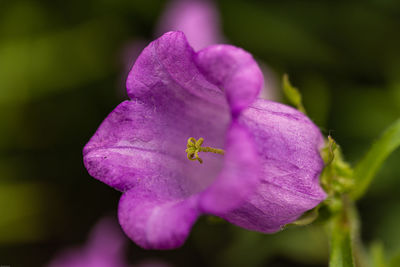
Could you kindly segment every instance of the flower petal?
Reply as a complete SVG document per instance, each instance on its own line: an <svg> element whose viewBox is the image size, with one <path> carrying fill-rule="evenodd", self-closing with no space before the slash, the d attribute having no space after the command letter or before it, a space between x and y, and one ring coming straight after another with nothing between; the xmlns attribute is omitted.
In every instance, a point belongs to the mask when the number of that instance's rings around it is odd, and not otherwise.
<svg viewBox="0 0 400 267"><path fill-rule="evenodd" d="M138 184L146 184L148 188L156 187L163 182L180 189L182 195L189 195L202 190L215 178L221 168L222 157L209 153L202 155L205 163L200 165L186 159L185 149L187 140L190 133L203 137L212 144L216 143L222 147L224 139L224 130L219 127L225 127L222 122L195 119L194 115L190 118L185 117L191 112L172 114L166 114L159 111L163 108L158 108L135 101L125 101L118 106L104 121L84 149L84 163L91 176L121 191L126 191ZM197 112L202 115L201 111ZM218 118L217 114L214 118Z"/></svg>
<svg viewBox="0 0 400 267"><path fill-rule="evenodd" d="M159 188L158 192L150 191L139 186L128 191L121 197L119 207L119 221L126 234L137 244L146 249L169 249L176 248L182 245L186 239L192 226L199 214L197 207L197 195L187 199L177 199L173 198L167 193L168 189L163 188Z"/></svg>
<svg viewBox="0 0 400 267"><path fill-rule="evenodd" d="M169 32L146 47L131 70L127 82L128 95L132 100L121 103L105 120L84 149L84 163L91 175L115 188L124 192L120 202L119 213L120 222L128 236L144 248L170 249L180 246L186 238L191 227L200 213L213 213L245 228L267 232L276 231L283 225L294 220L307 210L318 204L326 196L318 184L318 176L322 168L322 161L318 152L323 140L318 128L303 114L291 108L276 103L260 100L253 103L262 86L263 80L261 72L251 55L241 49L227 45L210 46L196 54L189 45L182 32ZM188 137L205 138L204 145L227 150L224 157L210 153L202 153L203 165L186 159L185 148Z"/></svg>
<svg viewBox="0 0 400 267"><path fill-rule="evenodd" d="M323 145L323 138L319 130L303 113L284 105L259 99L241 115L240 122L247 127L252 134L262 162L262 180L255 194L253 193L246 204L223 217L231 222L248 229L266 232L273 232L278 230L284 225L296 219L304 212L314 207L327 197L319 184L319 175L323 167L323 162L318 151Z"/></svg>
<svg viewBox="0 0 400 267"><path fill-rule="evenodd" d="M180 31L184 32L192 47L196 50L201 49L211 44L221 43L222 36L219 23L218 12L216 7L213 1L205 0L175 0L170 3L160 20L158 25L157 34L161 34L168 31Z"/></svg>
<svg viewBox="0 0 400 267"><path fill-rule="evenodd" d="M123 234L116 220L109 218L104 218L99 222L98 222L91 232L88 240L84 246L71 248L60 252L56 256L47 266L50 267L125 267L129 266L125 263L123 253L125 252L126 238Z"/></svg>
<svg viewBox="0 0 400 267"><path fill-rule="evenodd" d="M212 45L200 51L196 55L195 60L199 68L209 81L217 85L224 90L229 104L230 106L233 117L237 117L241 111L252 103L258 95L263 85L263 76L261 71L256 62L250 54L242 49L229 45Z"/></svg>
<svg viewBox="0 0 400 267"><path fill-rule="evenodd" d="M253 192L258 184L260 177L259 169L260 169L257 151L249 133L246 128L242 126L237 122L233 122L227 134L226 140L224 162L223 168L214 183L203 192L201 196L200 205L204 212L218 215L227 212L236 207L247 198L249 194Z"/></svg>
<svg viewBox="0 0 400 267"><path fill-rule="evenodd" d="M204 77L194 62L194 53L182 32L170 32L153 42L142 52L129 75L127 83L128 93L132 100L124 102L107 117L84 149L84 162L90 174L96 178L121 191L126 191L137 183L138 179L145 177L149 184L160 179L167 179L183 190L184 194L191 194L202 190L212 183L221 169L222 157L208 153L203 154L205 163L202 167L187 160L184 151L187 139L192 136L196 138L203 137L207 146L223 148L225 135L231 119L223 92ZM224 49L220 46L220 53L209 54L210 60L214 60L211 55L228 60L239 69L244 64L256 66L250 55L239 49L227 46L228 53L223 53ZM242 75L237 70L231 77L224 80L226 85ZM205 63L205 57L200 62Z"/></svg>
<svg viewBox="0 0 400 267"><path fill-rule="evenodd" d="M152 42L146 47L138 58L128 76L127 81L127 89L128 95L132 100L139 99L148 104L152 104L160 108L177 105L184 103L191 104L192 107L198 110L208 109L212 108L216 111L223 112L228 108L224 94L217 86L209 82L202 74L193 60L195 53L182 32L169 32Z"/></svg>

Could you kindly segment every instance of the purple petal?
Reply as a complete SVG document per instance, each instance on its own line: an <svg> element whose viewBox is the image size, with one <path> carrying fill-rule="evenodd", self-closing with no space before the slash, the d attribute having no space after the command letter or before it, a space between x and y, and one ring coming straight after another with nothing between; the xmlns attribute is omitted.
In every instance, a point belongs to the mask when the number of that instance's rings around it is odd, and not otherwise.
<svg viewBox="0 0 400 267"><path fill-rule="evenodd" d="M157 31L157 36L169 31L180 31L184 32L192 47L196 50L201 49L209 45L222 42L222 35L220 31L220 27L217 8L212 1L204 0L175 0L170 3L160 20Z"/></svg>
<svg viewBox="0 0 400 267"><path fill-rule="evenodd" d="M228 45L214 45L202 50L196 55L195 59L199 68L209 81L217 85L224 90L233 116L236 117L244 109L254 101L258 95L263 85L263 76L259 67L251 55L243 49Z"/></svg>
<svg viewBox="0 0 400 267"><path fill-rule="evenodd" d="M147 104L151 104L167 108L166 105L182 104L194 106L199 110L208 109L222 113L227 109L226 99L222 91L215 85L209 82L199 70L193 59L196 54L188 43L185 35L181 32L169 32L149 44L143 51L135 63L127 79L127 89L128 95L132 100L139 99Z"/></svg>
<svg viewBox="0 0 400 267"><path fill-rule="evenodd" d="M250 135L245 128L235 121L228 132L226 139L224 162L223 168L215 182L202 193L200 203L201 207L204 212L216 215L227 212L236 207L247 198L249 194L253 192L258 184L260 176L259 169L260 169L257 151Z"/></svg>
<svg viewBox="0 0 400 267"><path fill-rule="evenodd" d="M227 104L223 94L220 89L206 80L193 62L193 50L188 44L183 34L179 32L170 32L153 42L142 52L129 75L127 83L128 93L133 100L122 103L108 116L91 139L84 149L84 162L90 174L94 177L121 191L126 191L137 183L147 182L149 187L157 185L160 181L173 184L182 191L182 195L188 195L206 188L215 178L222 166L222 157L207 152L204 156L205 166L196 165L186 159L185 148L188 137L203 137L206 141L208 146L223 147L225 134L230 122L230 118Z"/></svg>
<svg viewBox="0 0 400 267"><path fill-rule="evenodd" d="M195 166L186 159L184 148L189 137L203 137L206 141L205 145L215 147L223 148L226 131L230 122L229 112L224 95L218 87L210 83L200 72L192 59L195 55L181 32L170 32L152 43L141 53L127 80L128 93L133 101L121 103L106 119L84 149L84 159L85 165L92 176L122 191L128 190L145 176L149 185L160 180L166 180L182 188L182 194L188 195L202 190L212 183L221 169L222 157L208 153L204 153L205 166ZM239 49L229 46L222 46L216 51L206 54L210 61L214 60L212 56L230 62L240 70L242 64L256 65L250 55ZM223 83L227 84L241 77L241 73L236 71L224 78ZM258 89L251 84L242 88L250 88L254 91ZM200 62L206 64L204 56Z"/></svg>
<svg viewBox="0 0 400 267"><path fill-rule="evenodd" d="M87 243L82 247L77 247L63 251L54 258L48 266L51 267L126 267L127 265L123 260L123 254L126 241L116 221L114 221L108 218L104 218L95 226L91 233Z"/></svg>
<svg viewBox="0 0 400 267"><path fill-rule="evenodd" d="M190 194L194 191L199 191L211 183L219 172L222 162L222 157L208 153L204 156L206 167L198 166L187 160L184 151L188 137L203 137L206 141L208 146L223 147L225 133L230 121L229 113L225 98L220 89L206 80L192 60L194 53L182 32L171 32L151 43L140 55L128 77L127 84L128 94L133 100L122 103L107 117L84 149L84 159L85 165L92 176L122 191L128 190L140 179L147 177L145 181L150 184L159 180L166 180L177 185L186 194ZM165 171L169 175L162 175Z"/></svg>
<svg viewBox="0 0 400 267"><path fill-rule="evenodd" d="M124 194L120 201L119 210L120 223L127 235L139 245L148 249L169 249L181 246L185 241L194 222L201 213L218 214L226 213L241 204L256 188L259 178L256 149L245 128L241 127L238 123L234 123L230 128L227 134L226 149L223 168L215 182L210 185L205 191L193 194L189 196L184 195L178 190L179 186L170 182L164 183L158 182L156 186L150 187L145 183L134 187Z"/></svg>
<svg viewBox="0 0 400 267"><path fill-rule="evenodd" d="M211 153L204 153L204 165L196 165L186 159L184 151L188 137L203 137L206 141L205 145L220 148L224 147L225 134L230 122L230 116L224 95L218 87L210 83L200 72L192 59L195 55L181 32L170 32L152 43L141 53L127 80L128 93L133 100L124 102L115 109L104 121L84 149L84 163L91 175L121 191L125 191L144 180L151 186L161 181L174 184L181 189L183 195L189 195L202 190L214 181L222 166L222 157ZM250 55L239 49L229 46L219 47L220 53L212 52L207 57L213 62L212 55L223 60L228 60L239 69L242 63L256 66ZM224 78L224 84L230 84L229 78L236 81L240 73L236 71ZM243 88L251 87L253 91L258 89L250 85ZM203 58L200 62L206 63Z"/></svg>
<svg viewBox="0 0 400 267"><path fill-rule="evenodd" d="M182 33L172 32L151 43L140 55L127 80L128 93L132 100L121 103L104 121L84 149L84 164L92 176L125 193L120 203L120 221L127 234L143 247L162 248L170 248L178 246L183 242L191 226L199 213L197 199L200 192L212 185L202 196L202 210L208 212L226 212L245 198L253 188L258 175L254 168L248 168L256 164L254 147L245 130L234 124L230 129L231 119L229 109L223 92L203 75L194 61L195 54ZM210 153L202 153L203 165L187 160L185 150L187 139L192 136L196 138L202 137L206 140L203 145L227 149L225 157ZM208 54L208 59L213 60L212 56L229 61L237 67L252 61L248 54L234 47L226 46L219 49L220 53L215 52ZM241 75L239 71L233 71L220 84L227 84ZM219 200L224 194L226 199L213 207L209 202L213 199ZM181 231L174 228L178 221L182 223ZM225 138L228 131L228 139L225 146ZM241 175L246 175L248 179L241 179ZM236 137L241 142L235 144ZM204 58L200 62L206 64Z"/></svg>
<svg viewBox="0 0 400 267"><path fill-rule="evenodd" d="M119 217L120 223L127 235L137 244L146 249L169 249L178 247L182 245L186 239L192 226L199 214L197 207L196 195L189 199L181 198L181 199L173 197L174 193L169 195L167 191L159 190L159 192L150 191L146 188L138 186L125 193L121 198L119 206Z"/></svg>
<svg viewBox="0 0 400 267"><path fill-rule="evenodd" d="M327 196L319 184L319 175L323 167L323 162L318 151L323 145L323 138L319 130L303 113L284 105L259 99L240 116L240 122L247 126L254 138L263 165L262 180L257 189L256 193L252 195L244 205L223 217L231 222L248 229L266 232L278 231L282 226L295 220L303 213L319 204Z"/></svg>
<svg viewBox="0 0 400 267"><path fill-rule="evenodd" d="M196 218L203 212L219 215L236 224L247 228L266 232L277 231L280 226L297 218L305 211L317 205L326 195L318 185L318 176L322 168L322 161L318 150L323 140L318 129L307 117L295 110L280 104L259 100L252 104L258 94L263 82L262 74L251 55L241 49L226 45L211 46L197 53L190 47L182 32L169 32L146 47L130 72L127 82L128 95L132 100L121 103L105 120L84 149L84 163L91 175L125 193L120 201L119 214L120 223L128 235L137 243L145 248L165 249L178 247L184 242ZM188 137L205 138L204 146L226 149L225 156L202 152L203 164L187 160L185 150Z"/></svg>
<svg viewBox="0 0 400 267"><path fill-rule="evenodd" d="M176 188L180 196L193 194L200 191L211 183L218 173L222 165L223 157L210 153L204 153L203 158L205 163L201 165L187 160L185 151L187 139L192 134L204 137L207 143L212 146L223 147L225 127L222 121L218 121L218 114L215 122L202 121L201 117L197 119L189 110L185 113L181 108L185 106L174 106L177 110L172 110L170 114L166 113L162 106L153 107L142 103L131 101L125 101L118 106L104 121L84 149L84 163L89 173L97 179L121 191L126 191L138 184L146 183L148 188L158 187L163 184ZM197 115L202 116L203 112L199 111ZM204 109L205 113L211 110ZM205 118L212 116L208 114Z"/></svg>
<svg viewBox="0 0 400 267"><path fill-rule="evenodd" d="M88 252L89 250L92 254L107 255L111 258L118 259L122 259L122 256L127 239L123 234L116 220L117 219L105 217L99 221L91 231L86 248Z"/></svg>

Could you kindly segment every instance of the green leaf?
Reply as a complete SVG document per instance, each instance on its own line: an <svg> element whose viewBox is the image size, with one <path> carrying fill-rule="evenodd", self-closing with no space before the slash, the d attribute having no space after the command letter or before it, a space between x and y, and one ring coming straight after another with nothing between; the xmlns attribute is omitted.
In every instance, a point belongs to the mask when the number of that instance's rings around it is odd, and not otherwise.
<svg viewBox="0 0 400 267"><path fill-rule="evenodd" d="M367 190L375 175L385 160L400 144L400 118L389 127L385 131L378 140L374 143L370 149L364 157L356 166L354 170L354 177L355 185L351 195L353 199L359 199Z"/></svg>
<svg viewBox="0 0 400 267"><path fill-rule="evenodd" d="M287 74L284 74L282 84L284 93L290 104L291 104L297 108L300 111L304 113L306 113L305 109L302 103L302 98L301 94L298 89L291 85L289 78Z"/></svg>
<svg viewBox="0 0 400 267"><path fill-rule="evenodd" d="M387 265L385 257L383 244L380 242L373 242L371 246L371 251L372 267L386 267L389 265Z"/></svg>
<svg viewBox="0 0 400 267"><path fill-rule="evenodd" d="M397 252L391 259L389 265L389 267L396 267L400 266L400 252Z"/></svg>
<svg viewBox="0 0 400 267"><path fill-rule="evenodd" d="M351 267L355 266L354 263L352 248L351 227L348 216L344 210L340 214L336 215L332 220L331 239L330 245L331 247L330 252L330 256L329 267Z"/></svg>

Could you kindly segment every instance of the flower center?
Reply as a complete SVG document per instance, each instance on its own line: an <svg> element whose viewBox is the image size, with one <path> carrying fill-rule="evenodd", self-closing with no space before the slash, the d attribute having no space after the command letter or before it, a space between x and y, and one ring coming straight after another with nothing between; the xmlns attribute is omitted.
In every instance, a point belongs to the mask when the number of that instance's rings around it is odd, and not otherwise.
<svg viewBox="0 0 400 267"><path fill-rule="evenodd" d="M200 137L197 141L194 137L190 137L187 142L187 149L184 151L187 153L187 157L188 159L194 161L198 159L199 163L203 163L203 160L199 157L198 153L201 152L210 152L218 154L224 155L224 150L210 147L201 147L202 143L203 145L204 139Z"/></svg>

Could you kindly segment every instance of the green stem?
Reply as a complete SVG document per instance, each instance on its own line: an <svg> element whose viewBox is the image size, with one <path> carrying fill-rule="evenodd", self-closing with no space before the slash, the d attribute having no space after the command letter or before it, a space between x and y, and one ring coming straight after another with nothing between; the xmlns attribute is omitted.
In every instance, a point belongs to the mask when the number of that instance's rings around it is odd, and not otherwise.
<svg viewBox="0 0 400 267"><path fill-rule="evenodd" d="M331 218L331 222L329 232L331 244L329 267L352 267L354 266L363 267L367 265L366 256L360 237L360 225L356 208L353 202L348 195L341 195L340 200L341 204L335 215Z"/></svg>

